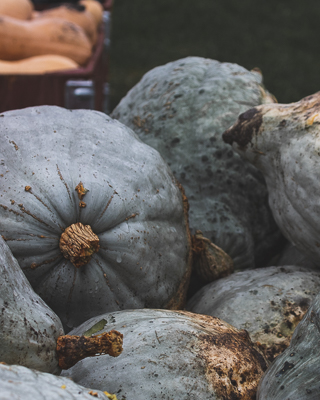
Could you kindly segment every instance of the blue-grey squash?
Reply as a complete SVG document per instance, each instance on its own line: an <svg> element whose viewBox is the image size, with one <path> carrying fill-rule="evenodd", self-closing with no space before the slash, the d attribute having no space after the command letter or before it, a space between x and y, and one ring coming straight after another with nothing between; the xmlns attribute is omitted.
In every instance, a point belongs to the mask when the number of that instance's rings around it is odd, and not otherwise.
<svg viewBox="0 0 320 400"><path fill-rule="evenodd" d="M108 400L117 400L116 396L109 393L90 389L78 385L67 378L53 375L49 373L41 372L17 365L7 365L0 363L0 398L3 400L52 400L94 400L94 398Z"/></svg>
<svg viewBox="0 0 320 400"><path fill-rule="evenodd" d="M262 171L268 187L269 201L275 220L286 238L303 254L320 267L319 217L320 213L319 198L320 194L319 177L319 157L320 153L319 136L320 131L319 127L320 119L319 109L320 91L295 103L287 104L266 104L255 107L240 115L238 119L223 135L224 141L232 146L241 156Z"/></svg>
<svg viewBox="0 0 320 400"><path fill-rule="evenodd" d="M15 256L34 289L59 316L66 331L93 316L109 311L131 308L155 307L162 308L179 308L183 306L191 268L191 241L188 226L187 201L180 186L158 152L140 141L132 130L102 113L89 110L68 110L51 105L4 112L0 117L0 193L0 217L1 233Z"/></svg>
<svg viewBox="0 0 320 400"><path fill-rule="evenodd" d="M98 334L110 329L121 330L124 336L123 354L116 358L105 356L88 358L80 361L73 367L63 372L63 376L68 376L81 385L101 390L108 390L117 395L119 399L131 399L148 400L155 399L204 400L225 399L244 400L255 399L257 384L267 366L267 362L261 352L251 341L246 331L237 329L217 318L181 311L156 310L152 309L142 309L138 310L128 310L105 314L93 318L72 331L72 334L80 335L89 330Z"/></svg>
<svg viewBox="0 0 320 400"><path fill-rule="evenodd" d="M320 396L319 369L319 352L320 330L320 295L318 294L314 300L304 318L298 325L295 330L291 340L290 345L282 354L280 354L270 366L260 381L257 396L257 400L305 400L318 400Z"/></svg>
<svg viewBox="0 0 320 400"><path fill-rule="evenodd" d="M60 369L58 365L58 356L56 350L56 342L59 336L64 334L61 322L58 317L33 290L7 245L0 235L0 344L0 361L10 364L17 364L36 369L40 371L54 373L60 373Z"/></svg>
<svg viewBox="0 0 320 400"><path fill-rule="evenodd" d="M286 349L290 342L291 337L297 325L302 319L313 299L320 290L320 271L298 266L285 266L261 268L237 272L225 278L220 279L201 288L188 302L186 308L192 312L214 316L220 318L239 329L247 329L253 342L258 342L260 347L264 350L269 361L273 361L275 357Z"/></svg>
<svg viewBox="0 0 320 400"><path fill-rule="evenodd" d="M102 335L86 336L76 336L64 335L63 327L59 318L33 290L7 245L0 235L0 304L1 308L0 319L0 361L9 364L17 364L45 372L59 374L62 369L66 369L74 365L78 360L98 354L108 354L116 358L122 351L123 335L118 331L107 332Z"/></svg>
<svg viewBox="0 0 320 400"><path fill-rule="evenodd" d="M239 114L254 106L267 102L273 102L274 98L263 87L261 73L255 71L251 72L236 64L224 63L199 57L188 57L155 68L144 75L141 81L134 86L120 102L111 115L133 129L144 142L157 149L168 163L176 177L184 187L190 204L190 226L192 234L201 229L203 236L221 248L233 259L235 269L266 265L267 261L277 250L277 245L281 244L280 233L273 219L267 200L267 190L261 173L244 160L223 142L221 135L235 121Z"/></svg>

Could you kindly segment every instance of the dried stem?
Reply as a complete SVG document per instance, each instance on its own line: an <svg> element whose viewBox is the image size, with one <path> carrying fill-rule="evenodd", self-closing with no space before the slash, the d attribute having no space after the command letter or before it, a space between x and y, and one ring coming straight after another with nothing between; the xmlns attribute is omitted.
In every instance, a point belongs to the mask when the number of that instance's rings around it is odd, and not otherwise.
<svg viewBox="0 0 320 400"><path fill-rule="evenodd" d="M112 331L91 337L70 335L60 336L57 340L57 350L59 361L59 365L61 369L66 369L70 368L83 358L106 354L115 357L119 356L122 351L123 335L117 331L113 330Z"/></svg>
<svg viewBox="0 0 320 400"><path fill-rule="evenodd" d="M94 234L90 226L88 225L84 225L81 223L72 224L72 225L65 229L60 238L59 246L62 253L64 257L72 262L74 266L78 268L88 263L92 255L100 249L98 236Z"/></svg>

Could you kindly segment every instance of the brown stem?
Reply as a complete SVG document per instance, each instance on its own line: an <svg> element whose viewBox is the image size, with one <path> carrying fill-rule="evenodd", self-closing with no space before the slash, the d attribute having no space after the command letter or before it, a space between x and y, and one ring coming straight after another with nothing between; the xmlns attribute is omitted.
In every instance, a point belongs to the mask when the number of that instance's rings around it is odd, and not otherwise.
<svg viewBox="0 0 320 400"><path fill-rule="evenodd" d="M233 261L229 255L225 253L222 249L214 244L208 239L204 237L201 231L196 231L196 233L192 238L193 251L194 263L194 269L204 282L208 283L218 279L226 276L233 272Z"/></svg>
<svg viewBox="0 0 320 400"><path fill-rule="evenodd" d="M60 369L66 369L70 368L83 358L106 354L116 357L122 353L123 335L117 331L113 330L112 331L90 337L82 336L66 335L58 337L56 350L58 355Z"/></svg>
<svg viewBox="0 0 320 400"><path fill-rule="evenodd" d="M86 264L90 261L92 255L100 249L98 236L94 234L90 226L88 225L84 225L81 223L76 223L68 227L61 235L59 245L61 251L64 257L72 262L74 266L78 268Z"/></svg>

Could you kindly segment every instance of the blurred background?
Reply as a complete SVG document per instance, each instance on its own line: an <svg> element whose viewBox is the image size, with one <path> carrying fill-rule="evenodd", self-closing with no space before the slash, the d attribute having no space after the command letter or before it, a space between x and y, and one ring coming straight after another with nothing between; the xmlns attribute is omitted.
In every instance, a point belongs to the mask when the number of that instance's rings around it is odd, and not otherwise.
<svg viewBox="0 0 320 400"><path fill-rule="evenodd" d="M22 24L29 24L36 40L45 46L45 35L49 25L36 33L35 20L43 17L48 18L47 9L59 8L49 13L55 17L71 19L82 24L80 18L89 12L88 3L99 2L103 15L96 25L96 34L87 58L80 60L76 57L72 62L77 64L67 70L60 66L60 70L53 70L53 63L40 64L37 58L37 70L32 70L24 64L27 57L39 55L34 53L14 53L20 48L9 44L25 40L27 50L34 50L31 39L25 38L23 33L19 33L20 25L13 26L12 22L0 32L0 112L12 109L44 104L53 104L70 108L92 108L110 113L128 90L136 84L146 72L155 67L188 56L200 56L224 62L236 63L250 70L257 67L262 71L265 86L282 103L294 102L319 90L320 86L318 39L320 31L320 8L314 0L308 1L307 5L300 0L259 2L252 0L142 0L69 0L69 5L77 6L75 10L61 10L65 3L54 0L0 0L0 16L4 22L4 14L26 19ZM61 56L71 56L60 42L54 48ZM16 15L23 5L29 6L30 10L24 17ZM12 5L4 11L3 5ZM12 40L12 35L19 36Z"/></svg>
<svg viewBox="0 0 320 400"><path fill-rule="evenodd" d="M320 90L320 55L318 47L318 39L320 32L320 8L317 2L312 0L305 3L298 0L285 1L281 0L256 1L247 0L113 0L110 57L110 108L113 109L130 88L139 80L145 72L158 65L191 55L205 57L224 62L236 63L250 70L255 67L261 68L266 88L275 95L279 102L287 103L299 100L303 97Z"/></svg>

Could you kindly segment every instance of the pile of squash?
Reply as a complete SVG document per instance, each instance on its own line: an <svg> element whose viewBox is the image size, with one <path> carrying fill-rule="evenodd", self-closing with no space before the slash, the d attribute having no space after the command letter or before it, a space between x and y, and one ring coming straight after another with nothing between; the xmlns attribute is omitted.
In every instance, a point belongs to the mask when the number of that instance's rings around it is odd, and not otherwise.
<svg viewBox="0 0 320 400"><path fill-rule="evenodd" d="M42 11L35 11L31 0L1 0L0 7L0 74L39 74L61 70L75 69L86 64L90 58L97 40L99 28L101 24L103 15L103 7L97 0L82 0L76 4L68 4L62 5Z"/></svg>
<svg viewBox="0 0 320 400"><path fill-rule="evenodd" d="M100 399L259 400L318 400L320 391L318 374L320 329L320 261L319 220L320 92L292 104L279 104L263 85L261 72L249 71L238 65L197 57L187 57L150 70L125 96L110 116L93 110L69 110L54 106L40 106L4 112L0 116L0 391L0 398L33 399Z"/></svg>

